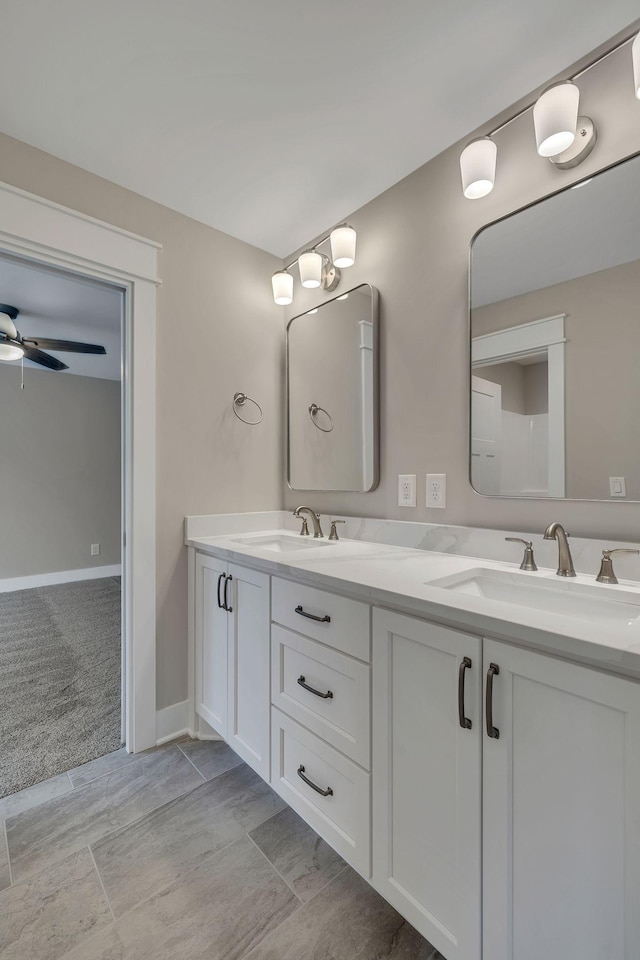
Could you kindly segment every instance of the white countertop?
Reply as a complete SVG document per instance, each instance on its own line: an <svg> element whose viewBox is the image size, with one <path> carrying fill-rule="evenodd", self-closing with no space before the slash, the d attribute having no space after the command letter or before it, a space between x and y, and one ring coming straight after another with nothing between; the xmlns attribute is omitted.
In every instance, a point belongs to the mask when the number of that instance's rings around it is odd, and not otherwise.
<svg viewBox="0 0 640 960"><path fill-rule="evenodd" d="M347 595L373 604L445 623L473 633L509 641L557 656L640 680L640 617L629 624L610 624L551 613L547 611L453 591L425 582L480 567L520 573L517 564L357 540L323 541L304 550L276 553L257 544L237 542L238 536L247 537L251 531L246 531L213 536L187 536L185 543L197 550L262 571ZM555 569L542 568L536 573L527 573L527 577L552 580L553 586L594 585L594 577L580 574L568 584L555 576ZM632 592L640 603L640 586L636 581L621 581L619 586L603 586L604 591ZM261 536L293 533L279 528L255 530Z"/></svg>

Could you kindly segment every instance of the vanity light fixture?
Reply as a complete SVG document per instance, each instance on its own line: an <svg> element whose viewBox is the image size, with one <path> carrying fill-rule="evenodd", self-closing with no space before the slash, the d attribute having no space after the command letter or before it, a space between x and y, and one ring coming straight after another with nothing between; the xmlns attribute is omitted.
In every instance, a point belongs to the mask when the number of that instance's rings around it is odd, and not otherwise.
<svg viewBox="0 0 640 960"><path fill-rule="evenodd" d="M326 291L333 291L339 284L341 277L341 269L354 265L356 252L356 230L348 224L342 224L334 229L311 248L305 251L296 259L280 270L275 272L272 277L272 287L275 304L288 305L293 302L293 277L289 270L297 263L302 286L310 289L322 287ZM318 251L319 246L330 241L331 251L331 258L326 254Z"/></svg>
<svg viewBox="0 0 640 960"><path fill-rule="evenodd" d="M632 55L635 96L640 100L640 34L634 34L626 37L566 80L554 84L544 91L535 103L528 105L484 136L471 141L464 148L460 156L460 163L463 193L466 198L475 199L488 195L494 187L497 148L493 138L502 129L532 108L537 151L539 155L547 159L558 169L569 169L576 166L589 156L597 141L597 132L593 121L587 117L579 115L579 91L574 81L625 45L632 42Z"/></svg>
<svg viewBox="0 0 640 960"><path fill-rule="evenodd" d="M460 157L460 164L464 197L471 199L477 199L486 196L493 188L495 180L497 149L495 142L489 137L482 137L471 141L464 149Z"/></svg>

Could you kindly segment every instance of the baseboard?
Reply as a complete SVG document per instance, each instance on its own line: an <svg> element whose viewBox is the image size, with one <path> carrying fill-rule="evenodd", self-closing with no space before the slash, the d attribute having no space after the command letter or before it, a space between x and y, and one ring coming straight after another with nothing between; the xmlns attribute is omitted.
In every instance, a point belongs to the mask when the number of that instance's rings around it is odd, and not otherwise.
<svg viewBox="0 0 640 960"><path fill-rule="evenodd" d="M189 728L189 701L185 700L156 711L156 744L160 745L181 736L188 735L193 736L193 732Z"/></svg>
<svg viewBox="0 0 640 960"><path fill-rule="evenodd" d="M72 582L121 576L122 569L120 564L87 568L76 570L56 572L4 579L0 580L0 593L10 592Z"/></svg>

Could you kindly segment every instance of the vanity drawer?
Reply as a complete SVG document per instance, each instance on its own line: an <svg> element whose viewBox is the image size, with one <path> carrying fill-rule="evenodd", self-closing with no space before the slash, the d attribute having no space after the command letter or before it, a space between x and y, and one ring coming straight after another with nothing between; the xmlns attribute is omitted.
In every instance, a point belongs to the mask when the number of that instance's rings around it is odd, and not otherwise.
<svg viewBox="0 0 640 960"><path fill-rule="evenodd" d="M370 874L370 775L272 706L272 787L302 818L359 872L367 878ZM305 782L300 774L316 785L316 789ZM326 796L320 792L331 790Z"/></svg>
<svg viewBox="0 0 640 960"><path fill-rule="evenodd" d="M278 626L273 624L271 637L272 703L281 710L366 768L370 768L370 667L352 658Z"/></svg>
<svg viewBox="0 0 640 960"><path fill-rule="evenodd" d="M370 607L366 604L308 586L272 577L272 619L278 623L364 661L370 662Z"/></svg>

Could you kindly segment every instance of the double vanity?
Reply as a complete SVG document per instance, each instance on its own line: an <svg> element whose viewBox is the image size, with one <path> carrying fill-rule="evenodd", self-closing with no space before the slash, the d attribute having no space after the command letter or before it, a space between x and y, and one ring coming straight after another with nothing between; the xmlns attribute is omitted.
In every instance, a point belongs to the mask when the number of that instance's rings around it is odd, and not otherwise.
<svg viewBox="0 0 640 960"><path fill-rule="evenodd" d="M190 565L192 723L202 736L217 733L449 960L521 960L533 957L632 960L640 950L640 584L600 584L583 570L611 544L581 543L577 577L556 576L557 544L538 544L547 565L530 571L500 559L484 559L462 527L459 548L427 549L403 545L406 529L424 527L423 543L439 531L434 525L387 523L383 543L358 538L371 522L348 520L340 541L299 535L300 520L278 513L186 518ZM513 555L501 531L488 532L486 556Z"/></svg>

